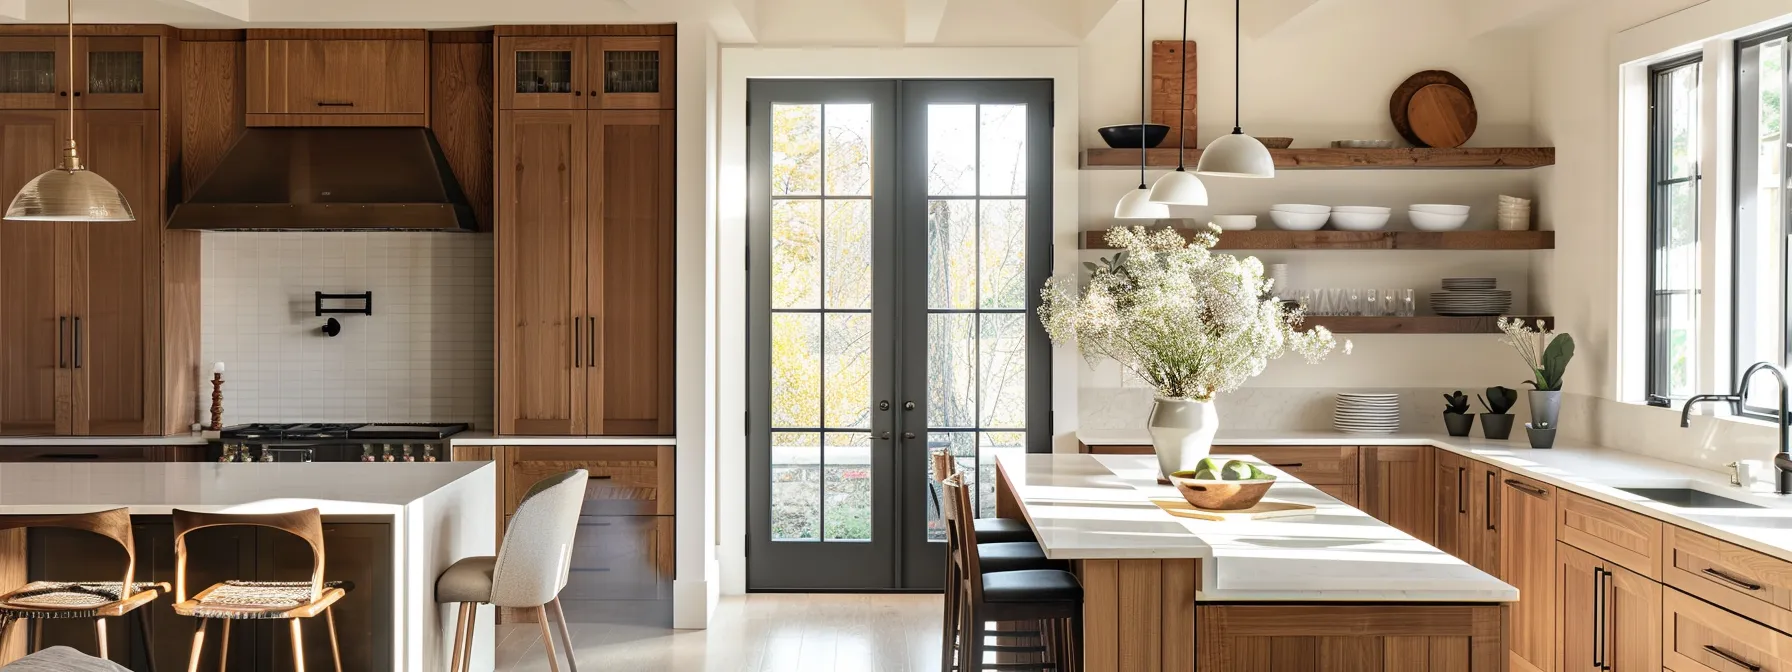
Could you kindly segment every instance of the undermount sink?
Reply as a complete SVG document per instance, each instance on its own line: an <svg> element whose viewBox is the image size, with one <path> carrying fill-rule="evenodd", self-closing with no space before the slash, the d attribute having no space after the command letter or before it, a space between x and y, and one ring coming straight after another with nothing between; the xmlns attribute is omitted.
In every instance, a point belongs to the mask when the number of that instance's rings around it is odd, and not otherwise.
<svg viewBox="0 0 1792 672"><path fill-rule="evenodd" d="M1760 506L1690 488L1653 488L1643 487L1625 488L1621 487L1616 489L1660 503L1682 508L1713 509L1764 508Z"/></svg>

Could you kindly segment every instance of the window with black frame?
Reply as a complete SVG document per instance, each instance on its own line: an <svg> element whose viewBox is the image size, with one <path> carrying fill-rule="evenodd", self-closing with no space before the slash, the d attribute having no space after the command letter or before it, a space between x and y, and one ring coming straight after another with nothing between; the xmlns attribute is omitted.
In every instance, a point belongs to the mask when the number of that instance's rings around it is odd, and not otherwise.
<svg viewBox="0 0 1792 672"><path fill-rule="evenodd" d="M1698 151L1699 61L1697 56L1658 64L1650 68L1649 216L1648 221L1648 353L1647 382L1649 395L1677 399L1692 395L1697 382L1698 248L1697 220L1699 180Z"/></svg>
<svg viewBox="0 0 1792 672"><path fill-rule="evenodd" d="M1788 150L1785 138L1788 40L1792 27L1737 42L1735 230L1733 349L1732 366L1736 375L1754 362L1788 363L1787 240L1786 165ZM1771 418L1774 414L1773 385L1757 385L1744 407L1745 414Z"/></svg>

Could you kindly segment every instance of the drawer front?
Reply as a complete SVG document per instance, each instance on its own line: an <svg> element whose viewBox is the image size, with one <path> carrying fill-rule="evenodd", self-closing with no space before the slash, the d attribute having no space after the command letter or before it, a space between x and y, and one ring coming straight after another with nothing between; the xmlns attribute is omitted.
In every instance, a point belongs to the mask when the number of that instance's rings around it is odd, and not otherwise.
<svg viewBox="0 0 1792 672"><path fill-rule="evenodd" d="M1663 665L1678 672L1792 672L1792 637L1746 619L1678 591L1664 591Z"/></svg>
<svg viewBox="0 0 1792 672"><path fill-rule="evenodd" d="M583 516L580 520L571 557L568 583L560 597L571 600L654 600L670 598L673 520L669 517L647 516Z"/></svg>
<svg viewBox="0 0 1792 672"><path fill-rule="evenodd" d="M671 446L549 446L507 448L505 486L506 513L513 513L530 488L541 479L575 469L587 469L589 475L582 515L672 515L674 511L672 470L674 463Z"/></svg>
<svg viewBox="0 0 1792 672"><path fill-rule="evenodd" d="M1558 539L1597 556L1655 580L1660 580L1663 525L1660 521L1564 490L1558 500Z"/></svg>
<svg viewBox="0 0 1792 672"><path fill-rule="evenodd" d="M1253 455L1266 463L1277 467L1308 484L1319 485L1333 485L1354 484L1358 482L1358 448L1351 446L1215 446L1212 451L1216 455Z"/></svg>
<svg viewBox="0 0 1792 672"><path fill-rule="evenodd" d="M1665 527L1663 582L1687 593L1783 631L1792 633L1792 564L1736 545L1670 525Z"/></svg>

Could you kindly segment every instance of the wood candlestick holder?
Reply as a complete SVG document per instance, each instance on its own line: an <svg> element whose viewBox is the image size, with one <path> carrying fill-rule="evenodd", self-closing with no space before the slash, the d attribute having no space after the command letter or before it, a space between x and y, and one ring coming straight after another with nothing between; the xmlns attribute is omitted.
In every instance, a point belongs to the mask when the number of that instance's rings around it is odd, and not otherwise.
<svg viewBox="0 0 1792 672"><path fill-rule="evenodd" d="M214 373L211 381L213 389L211 398L212 402L210 410L210 431L221 431L223 409L222 402L223 398L222 387L224 382L222 374Z"/></svg>

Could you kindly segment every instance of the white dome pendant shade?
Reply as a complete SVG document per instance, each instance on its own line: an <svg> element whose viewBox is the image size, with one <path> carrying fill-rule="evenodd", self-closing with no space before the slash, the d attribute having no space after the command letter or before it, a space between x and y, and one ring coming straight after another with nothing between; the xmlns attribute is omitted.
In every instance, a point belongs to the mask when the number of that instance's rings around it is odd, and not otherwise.
<svg viewBox="0 0 1792 672"><path fill-rule="evenodd" d="M76 149L74 99L70 97L69 135L60 167L47 171L27 183L13 199L4 216L5 220L38 221L95 221L122 222L135 221L134 213L123 194L106 180L83 166ZM69 53L74 53L72 0L67 0L67 17ZM74 88L74 76L71 68L70 89Z"/></svg>
<svg viewBox="0 0 1792 672"><path fill-rule="evenodd" d="M1160 203L1155 203L1150 200L1151 190L1141 183L1137 188L1131 190L1119 200L1116 206L1114 216L1118 219L1166 219L1171 217L1168 206Z"/></svg>
<svg viewBox="0 0 1792 672"><path fill-rule="evenodd" d="M1153 185L1150 191L1149 201L1157 204L1187 206L1208 206L1208 193L1202 181L1193 173L1187 172L1181 167L1160 177Z"/></svg>
<svg viewBox="0 0 1792 672"><path fill-rule="evenodd" d="M1196 170L1198 174L1219 177L1260 178L1273 178L1275 174L1274 160L1268 149L1258 140L1235 128L1232 134L1224 135L1209 144L1200 157Z"/></svg>

